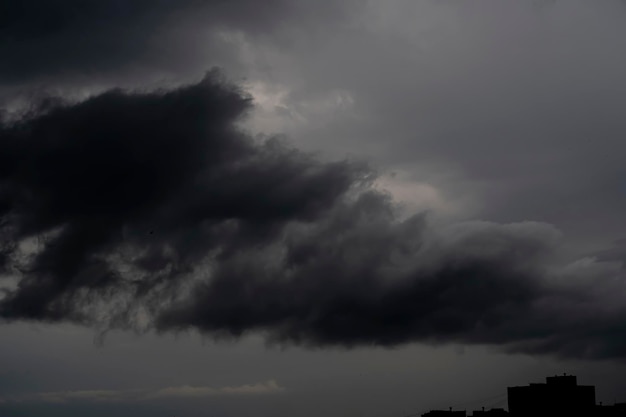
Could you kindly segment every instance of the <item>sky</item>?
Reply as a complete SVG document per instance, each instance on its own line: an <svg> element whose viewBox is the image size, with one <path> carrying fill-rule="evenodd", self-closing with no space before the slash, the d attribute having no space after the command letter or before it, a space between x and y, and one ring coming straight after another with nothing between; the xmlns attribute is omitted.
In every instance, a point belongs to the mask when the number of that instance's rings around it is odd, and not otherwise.
<svg viewBox="0 0 626 417"><path fill-rule="evenodd" d="M546 376L565 372L578 375L579 383L595 385L598 402L626 402L626 222L626 169L621 158L626 152L626 82L626 5L623 1L499 0L352 0L311 2L303 0L57 0L0 0L0 391L0 413L4 416L74 416L205 417L262 416L399 417L451 406L468 410L505 405L506 387L542 381Z"/></svg>

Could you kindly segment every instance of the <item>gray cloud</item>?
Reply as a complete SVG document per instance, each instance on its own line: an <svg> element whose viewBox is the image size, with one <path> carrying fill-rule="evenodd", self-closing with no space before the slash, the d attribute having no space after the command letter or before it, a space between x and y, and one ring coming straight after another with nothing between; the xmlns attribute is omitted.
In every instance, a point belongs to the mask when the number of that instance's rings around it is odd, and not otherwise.
<svg viewBox="0 0 626 417"><path fill-rule="evenodd" d="M624 198L621 138L626 130L618 108L623 108L625 93L621 79L626 63L622 57L624 8L622 2L522 2L506 4L488 0L468 4L432 1L352 2L316 2L314 8L301 1L246 2L194 1L149 3L140 0L124 7L112 2L66 3L64 8L33 0L22 5L5 3L3 27L5 66L5 95L27 93L11 90L20 85L50 87L64 83L95 91L109 85L131 85L168 80L184 80L217 63L250 80L258 94L260 85L278 93L265 104L271 120L262 127L290 133L307 149L322 149L334 155L355 154L373 159L375 163L401 171L408 181L428 184L457 205L462 218L475 217L505 222L529 219L552 223L568 233L569 243L580 252L591 252L626 234L619 221L626 204Z"/></svg>
<svg viewBox="0 0 626 417"><path fill-rule="evenodd" d="M250 107L250 98L214 72L198 84L152 93L111 91L74 104L53 101L35 108L21 120L3 123L0 133L3 264L5 272L17 277L17 286L6 288L0 311L5 320L72 321L97 327L163 331L195 329L217 338L234 338L250 332L263 333L269 342L310 346L393 346L408 342L493 344L509 351L537 352L576 357L625 357L624 331L623 272L616 263L582 260L568 265L559 261L560 232L548 224L530 222L503 224L482 221L440 224L421 214L401 218L391 196L372 187L373 172L354 162L324 162L273 140L251 139L236 126Z"/></svg>
<svg viewBox="0 0 626 417"><path fill-rule="evenodd" d="M63 0L52 3L41 0L27 0L19 3L5 1L0 4L0 54L3 58L0 64L0 99L10 102L18 97L42 90L85 90L101 89L111 86L162 83L164 79L179 81L195 77L207 67L237 62L240 51L233 39L239 37L252 38L260 41L271 39L284 42L284 31L295 26L315 27L322 19L328 25L347 12L352 1L339 5L329 1L316 2L314 6L308 2L299 0L272 0L261 2L246 0L227 1L221 0L176 0L89 1Z"/></svg>
<svg viewBox="0 0 626 417"><path fill-rule="evenodd" d="M278 235L284 222L315 219L361 176L362 168L348 163L321 164L272 140L257 144L235 128L234 123L248 108L250 100L232 87L222 85L216 75L209 75L202 83L166 93L134 94L112 91L76 105L54 107L48 113L2 127L2 231L5 266L12 256L15 266L23 259L26 277L3 304L4 316L50 318L73 315L75 296L83 295L87 305L90 290L101 295L111 288L132 286L137 294L184 273L202 257L219 249L222 256L247 245L260 245ZM120 274L125 262L137 271ZM132 277L148 275L147 280Z"/></svg>
<svg viewBox="0 0 626 417"><path fill-rule="evenodd" d="M626 61L620 52L624 47L626 10L621 2L543 2L543 8L530 1L507 3L489 0L473 2L399 1L373 2L350 21L349 30L333 31L310 46L303 39L298 48L286 49L271 45L258 49L258 60L276 62L273 73L263 80L280 92L280 106L274 111L271 102L266 106L276 130L286 129L305 146L322 148L332 154L350 153L364 155L381 165L396 169L411 181L431 184L459 208L461 218L477 217L502 222L530 219L555 224L568 234L568 243L580 252L590 252L626 235L621 216L626 206L624 187L625 172L620 158L626 126L620 111L626 103L623 75ZM349 107L333 106L333 99L341 95L351 98ZM325 97L327 112L315 111Z"/></svg>
<svg viewBox="0 0 626 417"><path fill-rule="evenodd" d="M179 28L190 24L193 16L202 15L207 25L226 27L233 25L249 30L267 25L275 14L284 12L290 3L280 0L261 3L248 1L227 2L218 0L152 1L137 0L129 1L95 1L85 2L70 0L52 3L38 0L31 0L22 2L3 2L0 11L1 45L0 53L4 58L0 67L0 74L5 84L31 78L57 76L63 73L98 73L119 70L125 66L156 64L159 55L168 59L182 59L181 55L176 53L177 47L168 42Z"/></svg>
<svg viewBox="0 0 626 417"><path fill-rule="evenodd" d="M148 398L196 398L218 396L262 395L282 393L286 390L274 380L270 380L262 383L241 385L241 386L232 386L218 388L189 386L173 387L164 388L156 391L148 395Z"/></svg>
<svg viewBox="0 0 626 417"><path fill-rule="evenodd" d="M111 403L145 401L152 401L162 399L174 399L207 398L219 396L234 396L265 395L282 393L286 390L273 379L260 383L235 386L227 386L218 388L206 386L192 386L188 385L162 388L153 390L88 390L43 392L12 397L0 398L0 404L31 402L56 403L60 404L70 402L99 402Z"/></svg>

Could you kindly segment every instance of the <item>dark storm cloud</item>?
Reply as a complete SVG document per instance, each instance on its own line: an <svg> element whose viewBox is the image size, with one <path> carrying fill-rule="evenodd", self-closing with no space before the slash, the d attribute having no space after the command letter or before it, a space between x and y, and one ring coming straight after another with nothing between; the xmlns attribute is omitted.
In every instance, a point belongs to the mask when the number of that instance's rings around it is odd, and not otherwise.
<svg viewBox="0 0 626 417"><path fill-rule="evenodd" d="M209 334L236 336L251 330L267 332L269 342L310 346L394 346L415 341L436 344L449 342L499 345L508 351L556 354L567 357L624 357L626 346L620 335L625 329L623 300L610 293L623 290L623 281L616 284L616 270L602 271L593 261L586 269L579 265L557 268L551 258L560 233L548 225L530 222L506 225L483 222L468 222L441 228L431 227L421 215L398 223L389 214L389 203L382 195L365 193L352 203L335 207L330 215L304 233L295 232L284 244L284 255L278 262L272 256L275 251L242 253L228 261L215 265L211 282L200 283L193 298L159 316L157 327L162 330L196 328Z"/></svg>
<svg viewBox="0 0 626 417"><path fill-rule="evenodd" d="M325 163L274 140L255 140L238 130L237 123L252 105L248 96L213 72L198 84L167 91L145 93L114 90L74 104L52 100L34 108L19 121L6 121L0 128L0 227L4 269L19 279L16 288L5 289L0 314L7 320L73 321L102 328L117 327L165 331L194 328L215 337L237 337L248 332L263 332L271 342L312 346L395 345L414 341L498 344L507 349L595 357L626 357L626 348L618 330L623 330L624 303L613 296L621 288L615 271L593 262L559 267L553 260L559 233L549 225L530 222L504 225L478 221L437 227L420 214L401 220L390 197L370 186L374 175L361 164L346 162Z"/></svg>
<svg viewBox="0 0 626 417"><path fill-rule="evenodd" d="M123 253L129 256L135 247L140 249L133 257L132 264L142 271L152 274L167 269L172 276L181 274L200 257L219 246L223 257L236 248L262 244L280 231L281 224L287 221L314 219L356 181L361 169L348 163L320 164L271 140L259 145L235 129L234 124L249 107L250 99L218 80L214 72L199 84L166 93L136 94L111 91L76 105L61 105L26 120L2 126L1 192L3 249L5 259L19 257L16 242L32 236L41 237L35 244L43 249L26 262L26 274L17 291L4 303L3 314L9 317L53 318L71 316L74 311L74 295L82 290L106 291L127 284L124 276L110 266L115 250L131 247ZM157 283L153 275L150 282L138 282L135 289L139 292Z"/></svg>
<svg viewBox="0 0 626 417"><path fill-rule="evenodd" d="M179 32L190 19L190 14L200 14L207 18L207 24L224 27L231 25L252 29L262 27L274 15L287 7L286 1L276 0L263 3L245 0L230 1L214 0L173 0L93 1L65 0L52 2L39 0L0 1L0 54L3 58L0 67L0 77L3 83L17 82L39 77L48 77L82 72L91 74L104 71L118 70L125 66L136 64L145 64L161 53L169 59L181 58L176 56L175 50L195 49L190 44L173 47L167 41L175 27Z"/></svg>
<svg viewBox="0 0 626 417"><path fill-rule="evenodd" d="M290 16L302 16L305 20L314 16L330 16L329 10L335 11L343 8L324 1L314 7L300 0L271 0L260 2L252 0L96 0L92 1L66 0L55 1L37 0L12 1L2 0L0 7L0 86L69 78L79 75L88 77L91 81L103 74L122 74L126 71L135 71L142 75L157 73L161 70L175 68L177 73L187 71L190 65L197 71L197 60L204 56L218 32L226 30L237 31L255 37L267 36L288 21ZM216 63L201 62L205 67Z"/></svg>

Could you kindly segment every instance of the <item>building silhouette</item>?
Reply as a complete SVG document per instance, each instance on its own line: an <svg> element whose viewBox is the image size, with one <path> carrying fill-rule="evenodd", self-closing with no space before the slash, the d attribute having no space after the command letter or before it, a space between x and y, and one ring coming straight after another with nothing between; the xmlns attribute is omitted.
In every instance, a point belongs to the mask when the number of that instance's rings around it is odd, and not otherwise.
<svg viewBox="0 0 626 417"><path fill-rule="evenodd" d="M596 410L594 416L603 417L626 417L626 403L617 403L613 405L605 405L599 404L601 405L596 406Z"/></svg>
<svg viewBox="0 0 626 417"><path fill-rule="evenodd" d="M513 416L518 417L545 415L592 415L596 407L594 386L582 386L577 384L576 376L570 375L546 377L546 383L532 383L527 386L507 387L509 413Z"/></svg>
<svg viewBox="0 0 626 417"><path fill-rule="evenodd" d="M422 414L422 417L466 417L466 411L454 411L452 409L448 410L432 410L424 414Z"/></svg>
<svg viewBox="0 0 626 417"><path fill-rule="evenodd" d="M501 408L484 409L475 411L470 415L474 417L500 417L504 416L519 417L550 417L554 416L563 417L571 416L592 417L626 417L626 403L618 403L611 405L596 404L595 386L578 385L576 376L564 374L560 376L547 377L545 383L532 383L526 386L507 387L508 411ZM422 415L422 417L467 417L467 411L453 411L451 407L449 410L432 410Z"/></svg>
<svg viewBox="0 0 626 417"><path fill-rule="evenodd" d="M474 411L473 410L472 417L494 417L509 416L509 413L505 410L501 408L494 408L489 410L485 410L483 406L483 409Z"/></svg>

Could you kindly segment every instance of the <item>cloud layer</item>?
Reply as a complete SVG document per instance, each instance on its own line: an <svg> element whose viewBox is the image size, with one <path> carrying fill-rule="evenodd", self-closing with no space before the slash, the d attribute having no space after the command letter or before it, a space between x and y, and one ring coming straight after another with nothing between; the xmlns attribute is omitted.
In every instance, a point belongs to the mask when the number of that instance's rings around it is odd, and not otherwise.
<svg viewBox="0 0 626 417"><path fill-rule="evenodd" d="M17 283L7 287L0 303L0 315L7 320L72 321L104 329L112 327L168 331L195 329L214 337L238 337L249 332L262 332L270 342L311 346L396 345L409 342L494 344L511 351L538 352L577 357L626 357L625 304L617 295L624 290L623 272L617 264L587 260L565 265L558 262L559 232L550 225L530 222L501 224L479 221L442 225L431 221L422 213L403 219L388 195L371 187L375 176L365 165L349 161L324 162L273 139L251 138L237 127L251 106L251 98L213 71L199 83L165 91L146 92L110 91L78 103L47 100L16 121L5 121L0 127L0 236L3 271Z"/></svg>
<svg viewBox="0 0 626 417"><path fill-rule="evenodd" d="M120 80L134 80L139 83L168 76L177 79L187 79L208 66L215 65L223 58L228 61L238 55L231 38L244 37L267 39L293 25L292 18L297 16L300 25L323 20L329 24L343 14L353 2L348 0L341 5L325 0L313 4L300 0L269 0L261 3L251 0L144 0L122 1L93 0L88 2L76 0L61 0L53 3L43 0L26 0L22 2L1 2L0 7L0 54L4 58L0 64L0 100L5 87L9 100L15 92L15 86L23 86L27 92L34 86L49 88L62 84L81 85L89 89L97 85L119 85Z"/></svg>
<svg viewBox="0 0 626 417"><path fill-rule="evenodd" d="M14 397L0 398L0 403L29 402L59 403L76 402L110 402L152 401L162 399L194 399L222 396L240 396L277 394L285 391L284 387L280 386L274 379L260 383L237 386L229 386L217 388L205 386L191 386L187 385L174 387L169 387L153 390L89 390L67 391L44 392Z"/></svg>
<svg viewBox="0 0 626 417"><path fill-rule="evenodd" d="M273 17L288 8L289 3L282 0L273 0L260 6L258 2L243 0L232 1L208 0L107 1L96 0L87 2L68 0L52 3L39 0L29 0L22 2L3 2L0 8L0 53L7 58L0 66L0 74L5 83L17 82L45 77L116 71L137 65L159 64L164 55L171 59L184 57L184 49L177 50L169 42L180 29L173 30L174 25L188 25L193 16L202 16L206 24L213 28L242 27L250 31L264 27Z"/></svg>

